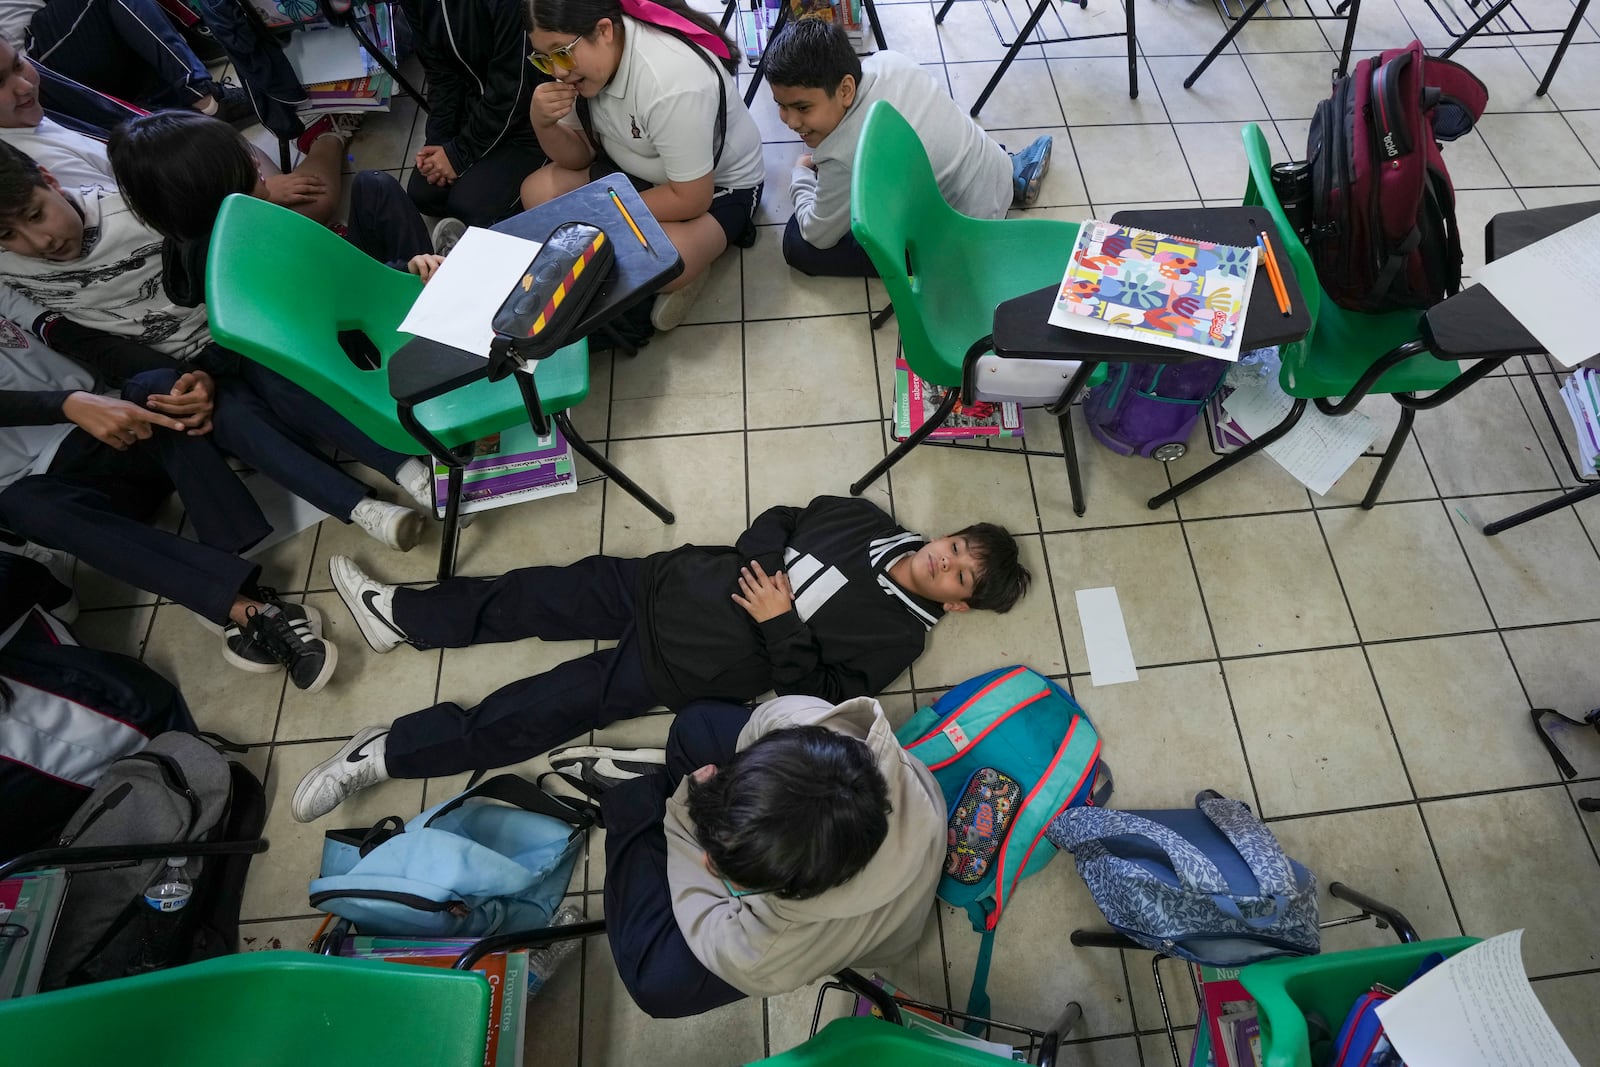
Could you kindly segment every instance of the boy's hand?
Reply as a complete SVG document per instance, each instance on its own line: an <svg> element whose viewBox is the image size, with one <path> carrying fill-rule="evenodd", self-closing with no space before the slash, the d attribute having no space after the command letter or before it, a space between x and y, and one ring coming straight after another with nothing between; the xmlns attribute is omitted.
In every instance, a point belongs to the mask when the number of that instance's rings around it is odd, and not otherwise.
<svg viewBox="0 0 1600 1067"><path fill-rule="evenodd" d="M802 166L815 172L817 169L812 156L809 152L800 156L796 161L796 166Z"/></svg>
<svg viewBox="0 0 1600 1067"><path fill-rule="evenodd" d="M437 271L444 261L445 257L434 254L419 254L411 259L407 265L408 271L419 276L425 285Z"/></svg>
<svg viewBox="0 0 1600 1067"><path fill-rule="evenodd" d="M458 175L442 146L434 145L427 145L420 150L415 158L417 168L429 183L438 186L448 185L457 180Z"/></svg>
<svg viewBox="0 0 1600 1067"><path fill-rule="evenodd" d="M574 108L577 95L576 87L559 82L549 81L537 86L533 94L530 109L530 119L535 130L553 127Z"/></svg>
<svg viewBox="0 0 1600 1067"><path fill-rule="evenodd" d="M137 442L151 437L156 426L184 433L188 428L181 421L117 398L80 391L69 395L63 405L63 414L76 425L103 443L119 450L125 450Z"/></svg>
<svg viewBox="0 0 1600 1067"><path fill-rule="evenodd" d="M749 565L741 568L739 586L743 595L733 594L732 599L748 613L757 624L779 617L792 609L793 595L788 576L782 571L777 571L769 577L758 561L752 561Z"/></svg>
<svg viewBox="0 0 1600 1067"><path fill-rule="evenodd" d="M201 436L211 431L214 408L214 381L206 371L194 370L181 375L169 394L155 394L147 398L146 405L152 410L178 419L186 426L189 436Z"/></svg>
<svg viewBox="0 0 1600 1067"><path fill-rule="evenodd" d="M268 176L264 180L269 202L291 208L315 201L327 192L327 184L322 177L315 175L291 173Z"/></svg>

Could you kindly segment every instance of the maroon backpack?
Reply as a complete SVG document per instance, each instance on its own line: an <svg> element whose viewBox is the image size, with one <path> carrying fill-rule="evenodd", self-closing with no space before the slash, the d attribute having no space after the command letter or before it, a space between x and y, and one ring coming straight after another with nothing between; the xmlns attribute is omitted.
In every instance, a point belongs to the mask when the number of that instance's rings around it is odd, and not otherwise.
<svg viewBox="0 0 1600 1067"><path fill-rule="evenodd" d="M1453 140L1467 133L1485 109L1489 95L1483 83L1457 63L1426 56L1419 41L1359 62L1348 76L1336 81L1331 98L1319 103L1309 130L1308 153L1311 187L1311 224L1307 242L1323 288L1340 307L1369 312L1429 307L1459 290L1462 260L1453 188L1437 142Z"/></svg>

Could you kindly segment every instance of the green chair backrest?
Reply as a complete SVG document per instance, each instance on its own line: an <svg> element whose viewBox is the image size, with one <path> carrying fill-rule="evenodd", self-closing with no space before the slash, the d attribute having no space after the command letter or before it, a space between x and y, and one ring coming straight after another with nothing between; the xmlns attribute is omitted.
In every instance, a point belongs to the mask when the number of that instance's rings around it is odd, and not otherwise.
<svg viewBox="0 0 1600 1067"><path fill-rule="evenodd" d="M397 330L423 287L418 277L380 264L331 231L298 213L250 196L236 195L226 198L212 233L206 283L210 329L215 340L290 378L331 405L376 442L393 451L415 454L424 450L400 424L388 384L387 360L413 336ZM450 447L497 432L526 419L521 392L509 377L495 384L482 380L417 406L418 419ZM536 374L545 411L560 412L582 401L589 388L587 342L579 339L538 364ZM339 332L353 329L362 330L378 350L382 365L374 370L356 366L338 343Z"/></svg>
<svg viewBox="0 0 1600 1067"><path fill-rule="evenodd" d="M117 1064L122 1067L273 1067L336 1064L340 1067L477 1067L483 1063L490 998L488 985L482 975L375 961L337 959L290 951L261 951L227 956L159 972L0 1002L0 1045L8 1062L36 1067L81 1067L88 1064Z"/></svg>
<svg viewBox="0 0 1600 1067"><path fill-rule="evenodd" d="M915 130L886 100L873 103L863 125L852 178L851 202L852 230L879 272L895 310L905 359L913 371L931 384L948 387L961 384L963 359L970 345L991 332L996 304L1061 280L1079 229L1076 224L1044 219L983 220L966 216L949 206L940 191L925 150Z"/></svg>
<svg viewBox="0 0 1600 1067"><path fill-rule="evenodd" d="M1306 398L1343 397L1361 375L1377 359L1394 348L1418 337L1420 312L1408 311L1368 314L1344 309L1332 301L1322 288L1308 249L1298 240L1271 182L1271 151L1260 127L1250 122L1241 131L1250 173L1243 202L1247 206L1264 206L1272 216L1286 248L1273 245L1281 256L1286 253L1298 287L1313 321L1312 331L1301 341L1282 346L1280 384L1290 396ZM1371 391L1375 393L1428 392L1447 385L1459 375L1458 363L1424 354L1405 361L1384 374Z"/></svg>
<svg viewBox="0 0 1600 1067"><path fill-rule="evenodd" d="M851 1017L834 1020L806 1042L777 1055L751 1063L746 1067L999 1067L1014 1061L868 1017Z"/></svg>
<svg viewBox="0 0 1600 1067"><path fill-rule="evenodd" d="M1478 942L1477 938L1464 937L1399 944L1305 957L1276 959L1244 967L1239 980L1256 1001L1265 1067L1312 1067L1313 1063L1306 1015L1316 1013L1335 1034L1357 999L1377 982L1399 990L1432 951L1451 956Z"/></svg>

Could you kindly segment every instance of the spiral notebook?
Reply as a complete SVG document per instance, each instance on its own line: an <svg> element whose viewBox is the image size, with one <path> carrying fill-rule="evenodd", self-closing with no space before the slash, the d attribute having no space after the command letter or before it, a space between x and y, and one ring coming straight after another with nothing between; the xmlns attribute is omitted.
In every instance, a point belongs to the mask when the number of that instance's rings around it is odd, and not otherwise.
<svg viewBox="0 0 1600 1067"><path fill-rule="evenodd" d="M1063 328L1128 339L1232 361L1237 361L1259 250L1185 238L1092 220L1083 222L1048 322Z"/></svg>

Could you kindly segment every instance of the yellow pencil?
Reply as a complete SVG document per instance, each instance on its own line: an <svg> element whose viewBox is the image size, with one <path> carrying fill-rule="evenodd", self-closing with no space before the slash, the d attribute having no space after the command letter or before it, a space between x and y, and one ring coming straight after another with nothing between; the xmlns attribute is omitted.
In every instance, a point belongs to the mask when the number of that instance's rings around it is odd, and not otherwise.
<svg viewBox="0 0 1600 1067"><path fill-rule="evenodd" d="M653 254L653 250L637 225L624 203L612 187L608 187L607 191L619 211L642 246Z"/></svg>

